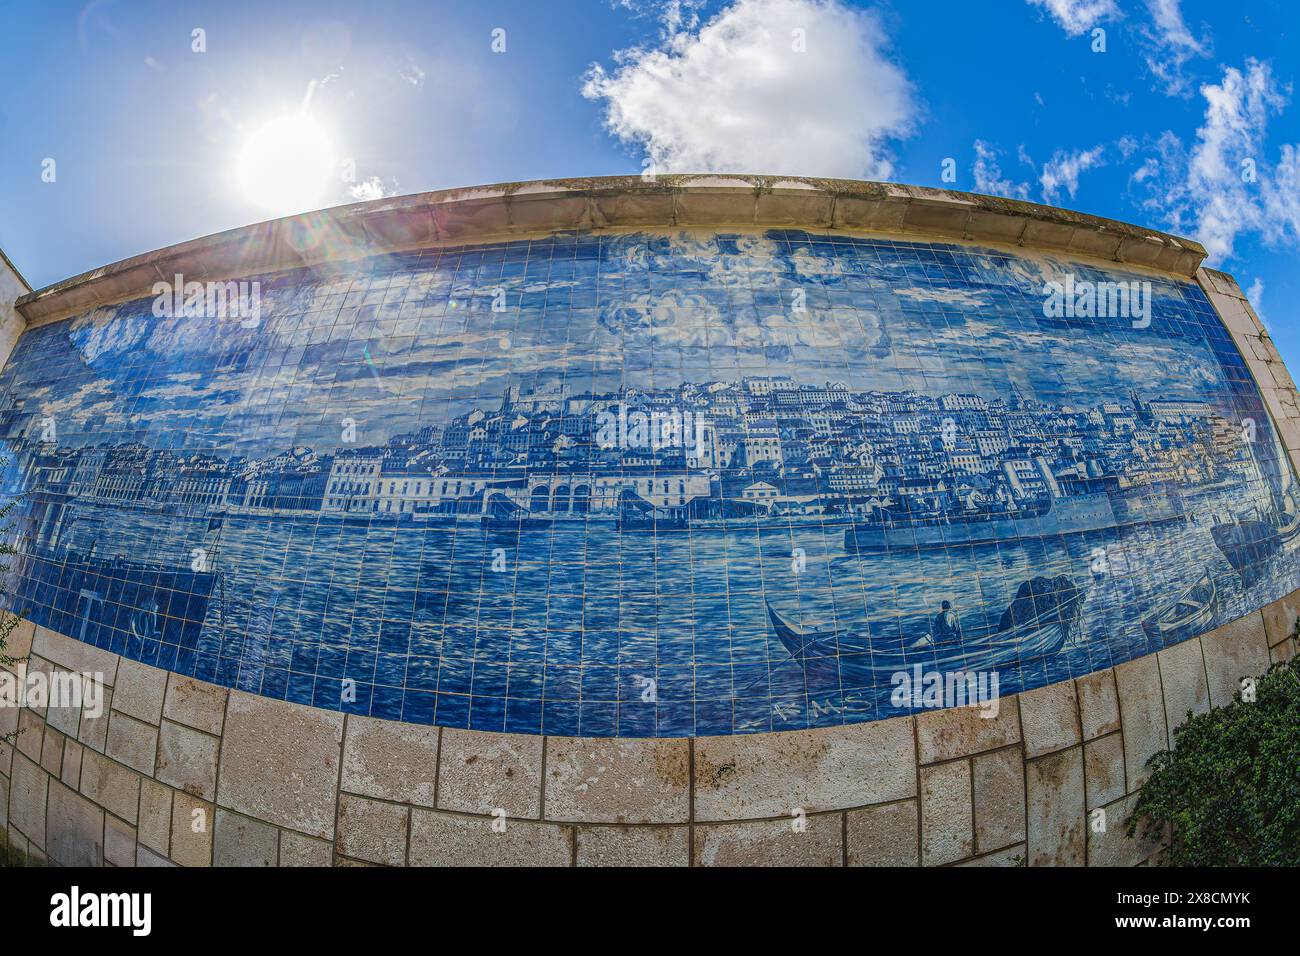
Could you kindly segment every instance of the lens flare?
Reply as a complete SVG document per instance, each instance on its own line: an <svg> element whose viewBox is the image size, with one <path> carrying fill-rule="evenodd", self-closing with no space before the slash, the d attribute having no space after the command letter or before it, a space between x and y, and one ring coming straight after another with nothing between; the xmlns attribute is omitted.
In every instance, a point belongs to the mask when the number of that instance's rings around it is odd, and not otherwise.
<svg viewBox="0 0 1300 956"><path fill-rule="evenodd" d="M238 174L241 188L248 199L266 212L277 215L288 215L318 208L335 173L336 162L329 136L314 120L303 114L293 114L270 121L256 130L245 143L238 160Z"/></svg>

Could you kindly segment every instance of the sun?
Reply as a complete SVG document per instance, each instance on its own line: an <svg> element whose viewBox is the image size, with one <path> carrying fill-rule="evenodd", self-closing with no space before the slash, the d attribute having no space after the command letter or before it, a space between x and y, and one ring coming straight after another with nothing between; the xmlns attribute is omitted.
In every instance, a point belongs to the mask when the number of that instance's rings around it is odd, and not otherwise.
<svg viewBox="0 0 1300 956"><path fill-rule="evenodd" d="M264 211L278 216L318 209L336 171L336 162L329 136L321 126L305 114L297 113L272 120L254 131L243 146L238 162L238 177L245 196Z"/></svg>

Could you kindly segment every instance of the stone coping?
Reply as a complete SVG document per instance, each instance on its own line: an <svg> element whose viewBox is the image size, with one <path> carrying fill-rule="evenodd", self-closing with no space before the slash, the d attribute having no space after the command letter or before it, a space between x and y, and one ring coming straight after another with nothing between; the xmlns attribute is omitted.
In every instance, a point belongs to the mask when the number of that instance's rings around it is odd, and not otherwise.
<svg viewBox="0 0 1300 956"><path fill-rule="evenodd" d="M5 265L16 278L20 285L30 293L32 288L15 264L9 258L2 248L0 251L0 264Z"/></svg>
<svg viewBox="0 0 1300 956"><path fill-rule="evenodd" d="M1184 277L1194 276L1207 251L1195 241L1108 219L1018 200L901 184L831 179L745 175L670 175L649 182L635 176L547 180L452 189L340 206L255 224L188 241L107 265L22 296L15 303L30 327L143 296L158 282L183 274L187 281L216 281L365 257L386 252L533 236L569 230L748 227L826 229L1019 247L1130 264Z"/></svg>

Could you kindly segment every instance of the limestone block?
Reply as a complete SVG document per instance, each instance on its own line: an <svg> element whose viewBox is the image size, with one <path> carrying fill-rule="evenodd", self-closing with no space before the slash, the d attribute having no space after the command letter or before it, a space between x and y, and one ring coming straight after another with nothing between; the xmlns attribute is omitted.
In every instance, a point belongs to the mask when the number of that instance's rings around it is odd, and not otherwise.
<svg viewBox="0 0 1300 956"><path fill-rule="evenodd" d="M606 739L552 737L546 741L546 816L548 820L639 824L688 822L690 812L690 773L689 742L684 739Z"/></svg>
<svg viewBox="0 0 1300 956"><path fill-rule="evenodd" d="M228 705L220 761L217 803L238 813L326 839L333 839L343 724L343 715L232 691Z"/></svg>

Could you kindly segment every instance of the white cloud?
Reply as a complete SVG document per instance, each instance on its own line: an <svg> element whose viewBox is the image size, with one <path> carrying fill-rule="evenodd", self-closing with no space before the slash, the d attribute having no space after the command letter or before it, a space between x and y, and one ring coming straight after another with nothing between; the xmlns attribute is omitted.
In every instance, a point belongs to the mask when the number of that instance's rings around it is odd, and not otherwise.
<svg viewBox="0 0 1300 956"><path fill-rule="evenodd" d="M1134 43L1139 49L1149 72L1167 95L1190 95L1192 85L1184 72L1185 65L1194 58L1205 58L1212 55L1212 44L1208 29L1198 38L1186 24L1181 9L1181 0L1144 0L1145 16L1129 23ZM1025 0L1046 14L1070 37L1083 36L1101 24L1124 19L1125 15L1115 0ZM1112 93L1108 87L1105 95L1127 106L1129 93Z"/></svg>
<svg viewBox="0 0 1300 956"><path fill-rule="evenodd" d="M896 296L908 298L917 301L925 301L973 307L985 306L986 301L982 292L975 289L968 289L941 287L928 288L908 287L893 290Z"/></svg>
<svg viewBox="0 0 1300 956"><path fill-rule="evenodd" d="M1050 159L1043 166L1039 178L1045 202L1056 204L1063 186L1070 199L1076 198L1080 175L1085 171L1105 165L1103 158L1104 147L1099 145L1088 150L1056 150Z"/></svg>
<svg viewBox="0 0 1300 956"><path fill-rule="evenodd" d="M1262 303L1264 292L1264 284L1263 280L1257 277L1252 282L1246 292L1246 296L1256 314L1267 330L1271 328L1264 314L1262 307Z"/></svg>
<svg viewBox="0 0 1300 956"><path fill-rule="evenodd" d="M1190 149L1174 133L1166 131L1155 143L1156 155L1147 159L1132 179L1148 191L1143 206L1162 215L1172 231L1193 234L1206 248L1214 262L1230 258L1238 235L1257 231L1273 242L1300 236L1300 208L1295 191L1300 185L1300 163L1295 146L1283 145L1277 166L1268 167L1265 156L1268 121L1287 104L1289 90L1276 80L1268 63L1248 58L1244 71L1227 66L1219 83L1203 85L1200 91L1206 102L1203 122Z"/></svg>
<svg viewBox="0 0 1300 956"><path fill-rule="evenodd" d="M1183 72L1184 65L1194 57L1209 57L1212 53L1212 46L1208 31L1199 39L1194 36L1184 21L1179 0L1147 0L1147 8L1152 20L1151 25L1144 25L1139 31L1144 43L1144 58L1148 69L1163 85L1168 95L1191 95L1191 85Z"/></svg>
<svg viewBox="0 0 1300 956"><path fill-rule="evenodd" d="M1088 32L1101 23L1121 18L1122 14L1114 0L1026 0L1029 4L1044 10L1069 36L1078 36Z"/></svg>
<svg viewBox="0 0 1300 956"><path fill-rule="evenodd" d="M974 142L976 158L973 167L975 191L983 194L1023 200L1028 200L1030 187L1026 182L1015 182L1002 178L1002 172L997 161L998 152L981 139Z"/></svg>
<svg viewBox="0 0 1300 956"><path fill-rule="evenodd" d="M705 0L618 0L615 4L640 17L651 13L660 19L666 34L676 33L685 28L691 28L698 24L698 10L704 6Z"/></svg>
<svg viewBox="0 0 1300 956"><path fill-rule="evenodd" d="M911 131L916 109L910 82L886 54L887 38L877 15L847 7L838 0L737 0L697 29L693 4L670 4L672 16L658 45L619 51L613 71L594 64L583 87L584 97L604 103L606 128L622 141L643 147L657 171L750 172L887 179L893 170L886 142Z"/></svg>
<svg viewBox="0 0 1300 956"><path fill-rule="evenodd" d="M1273 242L1285 241L1288 237L1300 239L1300 144L1285 144L1281 147L1279 161L1263 180L1262 190L1265 213L1263 224L1266 238Z"/></svg>
<svg viewBox="0 0 1300 956"><path fill-rule="evenodd" d="M357 201L364 201L382 198L387 195L392 195L396 193L387 193L381 179L375 175L351 186L348 191L351 198Z"/></svg>
<svg viewBox="0 0 1300 956"><path fill-rule="evenodd" d="M426 77L426 72L412 59L408 56L405 62L399 69L399 77L405 82L418 89L422 86Z"/></svg>

